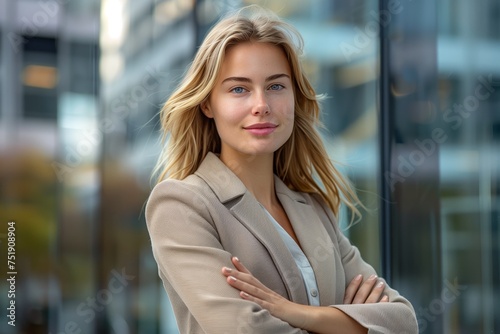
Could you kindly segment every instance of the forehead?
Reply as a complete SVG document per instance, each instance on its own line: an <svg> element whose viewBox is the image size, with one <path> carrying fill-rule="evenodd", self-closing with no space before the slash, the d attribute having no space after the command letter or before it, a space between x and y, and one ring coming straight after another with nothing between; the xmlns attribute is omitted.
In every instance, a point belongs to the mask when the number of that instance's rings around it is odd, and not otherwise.
<svg viewBox="0 0 500 334"><path fill-rule="evenodd" d="M291 71L289 63L284 50L279 46L270 43L256 42L245 42L230 46L226 50L219 77L223 77L228 75L249 76L256 76L263 73L272 74L280 72L291 76Z"/></svg>

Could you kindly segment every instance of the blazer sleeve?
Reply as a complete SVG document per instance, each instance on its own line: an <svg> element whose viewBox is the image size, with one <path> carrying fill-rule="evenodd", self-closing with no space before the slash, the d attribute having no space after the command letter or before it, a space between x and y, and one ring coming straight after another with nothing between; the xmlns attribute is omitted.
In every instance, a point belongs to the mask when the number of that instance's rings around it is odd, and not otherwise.
<svg viewBox="0 0 500 334"><path fill-rule="evenodd" d="M340 304L331 306L344 312L363 326L368 329L368 334L414 334L418 333L418 327L415 312L410 302L399 294L397 291L389 287L386 282L382 279L386 285L384 293L389 296L389 302L383 303L359 304ZM357 247L353 246L345 235L341 231L332 212L322 204L323 209L328 216L336 239L332 238L340 254L347 284L358 274L362 274L365 280L371 275L376 273L372 266L365 262L362 258Z"/></svg>
<svg viewBox="0 0 500 334"><path fill-rule="evenodd" d="M151 240L153 253L159 269L159 274L169 292L179 327L193 334L195 327L199 332L217 334L224 333L280 333L287 334L307 332L291 326L287 323L275 317L255 303L241 299L238 291L230 286L221 272L223 266L232 267L231 256L222 246L209 209L210 205L208 200L199 194L204 190L183 181L167 180L157 185L151 193L146 209L146 220Z"/></svg>

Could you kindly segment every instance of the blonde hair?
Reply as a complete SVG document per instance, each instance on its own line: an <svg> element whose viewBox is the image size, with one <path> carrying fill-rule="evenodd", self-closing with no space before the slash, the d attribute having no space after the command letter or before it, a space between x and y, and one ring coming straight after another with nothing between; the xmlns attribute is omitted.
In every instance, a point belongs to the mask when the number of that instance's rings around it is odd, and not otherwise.
<svg viewBox="0 0 500 334"><path fill-rule="evenodd" d="M219 21L206 36L184 78L177 89L166 102L160 112L161 125L163 130L163 143L167 142L163 149L155 169L159 182L166 178L182 179L195 172L208 152L219 153L222 145L213 120L206 117L201 110L201 105L209 96L214 86L223 62L226 50L230 46L246 42L255 42L270 43L282 48L290 64L295 96L295 120L291 138L274 153L275 168L274 172L292 190L308 193L317 193L338 216L340 204L344 203L353 213L352 217L362 217L357 207L360 202L350 182L342 176L330 160L316 128L321 125L319 118L320 110L318 97L305 75L300 62L303 48L303 39L298 31L272 14L253 7L249 11L248 7ZM315 174L321 180L323 187L314 180ZM251 15L245 15L248 10Z"/></svg>

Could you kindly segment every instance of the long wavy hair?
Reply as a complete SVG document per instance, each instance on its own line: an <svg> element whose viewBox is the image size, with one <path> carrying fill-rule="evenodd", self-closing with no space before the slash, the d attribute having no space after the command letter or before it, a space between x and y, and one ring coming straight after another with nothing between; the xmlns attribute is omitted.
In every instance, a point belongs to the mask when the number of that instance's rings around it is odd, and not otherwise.
<svg viewBox="0 0 500 334"><path fill-rule="evenodd" d="M184 78L160 111L160 119L163 132L163 148L154 172L158 183L167 178L182 179L195 172L208 152L220 153L221 143L213 120L205 116L201 110L201 104L209 97L221 68L227 48L240 43L249 42L271 43L283 49L291 67L295 101L295 119L291 137L274 155L274 172L290 189L302 192L319 194L336 216L342 202L353 212L351 218L362 217L357 207L360 202L350 182L342 176L329 158L317 129L321 126L319 99L305 75L300 61L303 51L303 39L297 30L271 13L254 7L245 8L219 21L210 31L201 45ZM321 182L316 182L318 176Z"/></svg>

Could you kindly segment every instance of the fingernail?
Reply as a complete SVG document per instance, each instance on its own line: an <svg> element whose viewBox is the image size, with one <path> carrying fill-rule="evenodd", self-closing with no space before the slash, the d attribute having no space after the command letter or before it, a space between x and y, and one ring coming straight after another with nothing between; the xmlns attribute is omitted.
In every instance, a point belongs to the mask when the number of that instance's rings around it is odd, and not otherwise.
<svg viewBox="0 0 500 334"><path fill-rule="evenodd" d="M378 283L377 286L379 288L384 286L384 281L383 283L382 281Z"/></svg>
<svg viewBox="0 0 500 334"><path fill-rule="evenodd" d="M247 298L250 296L245 292L242 291L241 294L242 297Z"/></svg>
<svg viewBox="0 0 500 334"><path fill-rule="evenodd" d="M373 274L375 275L372 275L368 278L371 280L373 280L377 278L377 275Z"/></svg>
<svg viewBox="0 0 500 334"><path fill-rule="evenodd" d="M239 257L233 257L234 260L238 262L239 262L241 261L237 258Z"/></svg>
<svg viewBox="0 0 500 334"><path fill-rule="evenodd" d="M360 274L356 276L355 279L357 281L361 280L362 279L362 275Z"/></svg>
<svg viewBox="0 0 500 334"><path fill-rule="evenodd" d="M237 280L235 277L231 276L229 276L229 279L234 282L238 281Z"/></svg>
<svg viewBox="0 0 500 334"><path fill-rule="evenodd" d="M232 269L227 267L224 267L224 271L228 273L231 273L232 271Z"/></svg>

